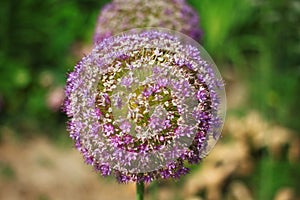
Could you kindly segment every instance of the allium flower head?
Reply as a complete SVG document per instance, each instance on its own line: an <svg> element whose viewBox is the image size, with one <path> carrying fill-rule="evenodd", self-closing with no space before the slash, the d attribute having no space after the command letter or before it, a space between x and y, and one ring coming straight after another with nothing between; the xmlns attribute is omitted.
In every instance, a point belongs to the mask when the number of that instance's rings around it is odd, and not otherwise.
<svg viewBox="0 0 300 200"><path fill-rule="evenodd" d="M97 43L105 38L133 28L158 27L166 28L181 32L189 36L198 41L201 39L202 32L199 26L199 18L196 12L183 0L114 0L101 9L96 26L94 37L94 42Z"/></svg>
<svg viewBox="0 0 300 200"><path fill-rule="evenodd" d="M191 163L197 163L206 156L216 142L220 134L225 114L225 94L222 79L213 62L198 43L180 33L164 29L149 29L147 30L133 30L105 39L96 46L89 55L83 58L68 76L66 90L65 110L70 119L68 129L77 149L82 153L87 164L91 165L104 176L114 174L119 182L137 181L149 182L155 179L164 178L178 178L189 171L184 165L184 161Z"/></svg>

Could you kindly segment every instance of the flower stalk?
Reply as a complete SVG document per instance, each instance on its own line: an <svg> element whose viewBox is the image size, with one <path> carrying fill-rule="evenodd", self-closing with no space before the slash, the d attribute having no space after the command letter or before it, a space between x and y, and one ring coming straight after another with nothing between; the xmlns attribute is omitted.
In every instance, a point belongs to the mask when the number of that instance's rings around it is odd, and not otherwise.
<svg viewBox="0 0 300 200"><path fill-rule="evenodd" d="M143 200L144 198L144 182L136 182L136 200Z"/></svg>

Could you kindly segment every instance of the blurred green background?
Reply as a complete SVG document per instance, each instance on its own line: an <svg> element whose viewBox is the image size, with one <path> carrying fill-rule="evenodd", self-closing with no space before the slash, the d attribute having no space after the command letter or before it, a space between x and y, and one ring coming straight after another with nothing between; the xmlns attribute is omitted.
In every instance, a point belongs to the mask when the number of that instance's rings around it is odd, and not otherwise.
<svg viewBox="0 0 300 200"><path fill-rule="evenodd" d="M33 0L1 0L0 5L0 130L0 146L6 143L7 129L21 143L30 139L41 137L49 138L55 145L66 144L67 148L71 147L69 139L65 130L66 118L60 111L60 104L67 71L71 70L78 60L83 56L82 49L91 44L94 28L99 10L108 0L45 0L41 1ZM299 112L300 92L300 1L296 0L189 0L190 5L200 14L200 23L204 33L202 44L214 59L225 79L231 104L228 108L228 116L234 116L241 119L255 109L268 124L284 127L293 133L293 138L299 139L300 129L300 116ZM266 200L275 198L276 191L282 187L291 187L299 198L300 184L300 167L299 158L292 162L288 159L288 151L291 145L287 141L283 156L275 158L271 155L267 145L250 153L255 165L252 174L236 178L246 184L250 189L253 199ZM244 98L242 103L235 104L235 93L231 93L231 85L242 86L241 93ZM0 171L6 175L14 172L0 156ZM206 193L200 192L196 196L205 198ZM223 140L232 140L225 134ZM156 190L150 186L149 191ZM187 180L182 180L179 186ZM230 181L232 177L225 180Z"/></svg>

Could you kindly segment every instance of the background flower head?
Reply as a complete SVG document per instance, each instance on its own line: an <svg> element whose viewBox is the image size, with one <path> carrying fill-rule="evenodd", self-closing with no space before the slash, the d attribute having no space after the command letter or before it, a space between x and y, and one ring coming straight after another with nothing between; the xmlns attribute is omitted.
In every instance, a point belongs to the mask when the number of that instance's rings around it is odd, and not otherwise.
<svg viewBox="0 0 300 200"><path fill-rule="evenodd" d="M87 164L93 165L96 171L104 175L114 174L119 182L138 181L148 182L160 178L178 178L189 171L184 165L185 159L190 163L197 163L206 156L216 142L220 134L225 113L225 94L222 80L213 62L198 43L182 34L165 29L140 29L127 32L105 39L97 45L89 55L83 58L68 76L66 90L65 111L70 118L69 125L70 137L74 139L76 148L81 151Z"/></svg>
<svg viewBox="0 0 300 200"><path fill-rule="evenodd" d="M137 0L114 0L101 9L96 26L94 37L95 44L105 38L133 28L158 27L167 28L181 32L189 36L198 41L201 39L202 31L199 25L199 18L196 12L183 0L157 0L153 1Z"/></svg>

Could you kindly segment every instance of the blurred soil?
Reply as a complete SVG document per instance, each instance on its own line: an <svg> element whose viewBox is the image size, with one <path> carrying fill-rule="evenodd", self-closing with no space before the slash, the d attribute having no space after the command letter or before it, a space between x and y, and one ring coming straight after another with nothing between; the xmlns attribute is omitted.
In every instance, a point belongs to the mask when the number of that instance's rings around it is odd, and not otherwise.
<svg viewBox="0 0 300 200"><path fill-rule="evenodd" d="M24 143L15 142L8 139L0 145L0 199L7 200L96 200L109 200L122 199L126 200L133 199L135 194L134 185L129 184L125 185L121 185L110 179L101 178L95 174L91 167L84 164L81 155L74 149L70 148L70 150L59 148L45 139L40 138Z"/></svg>

